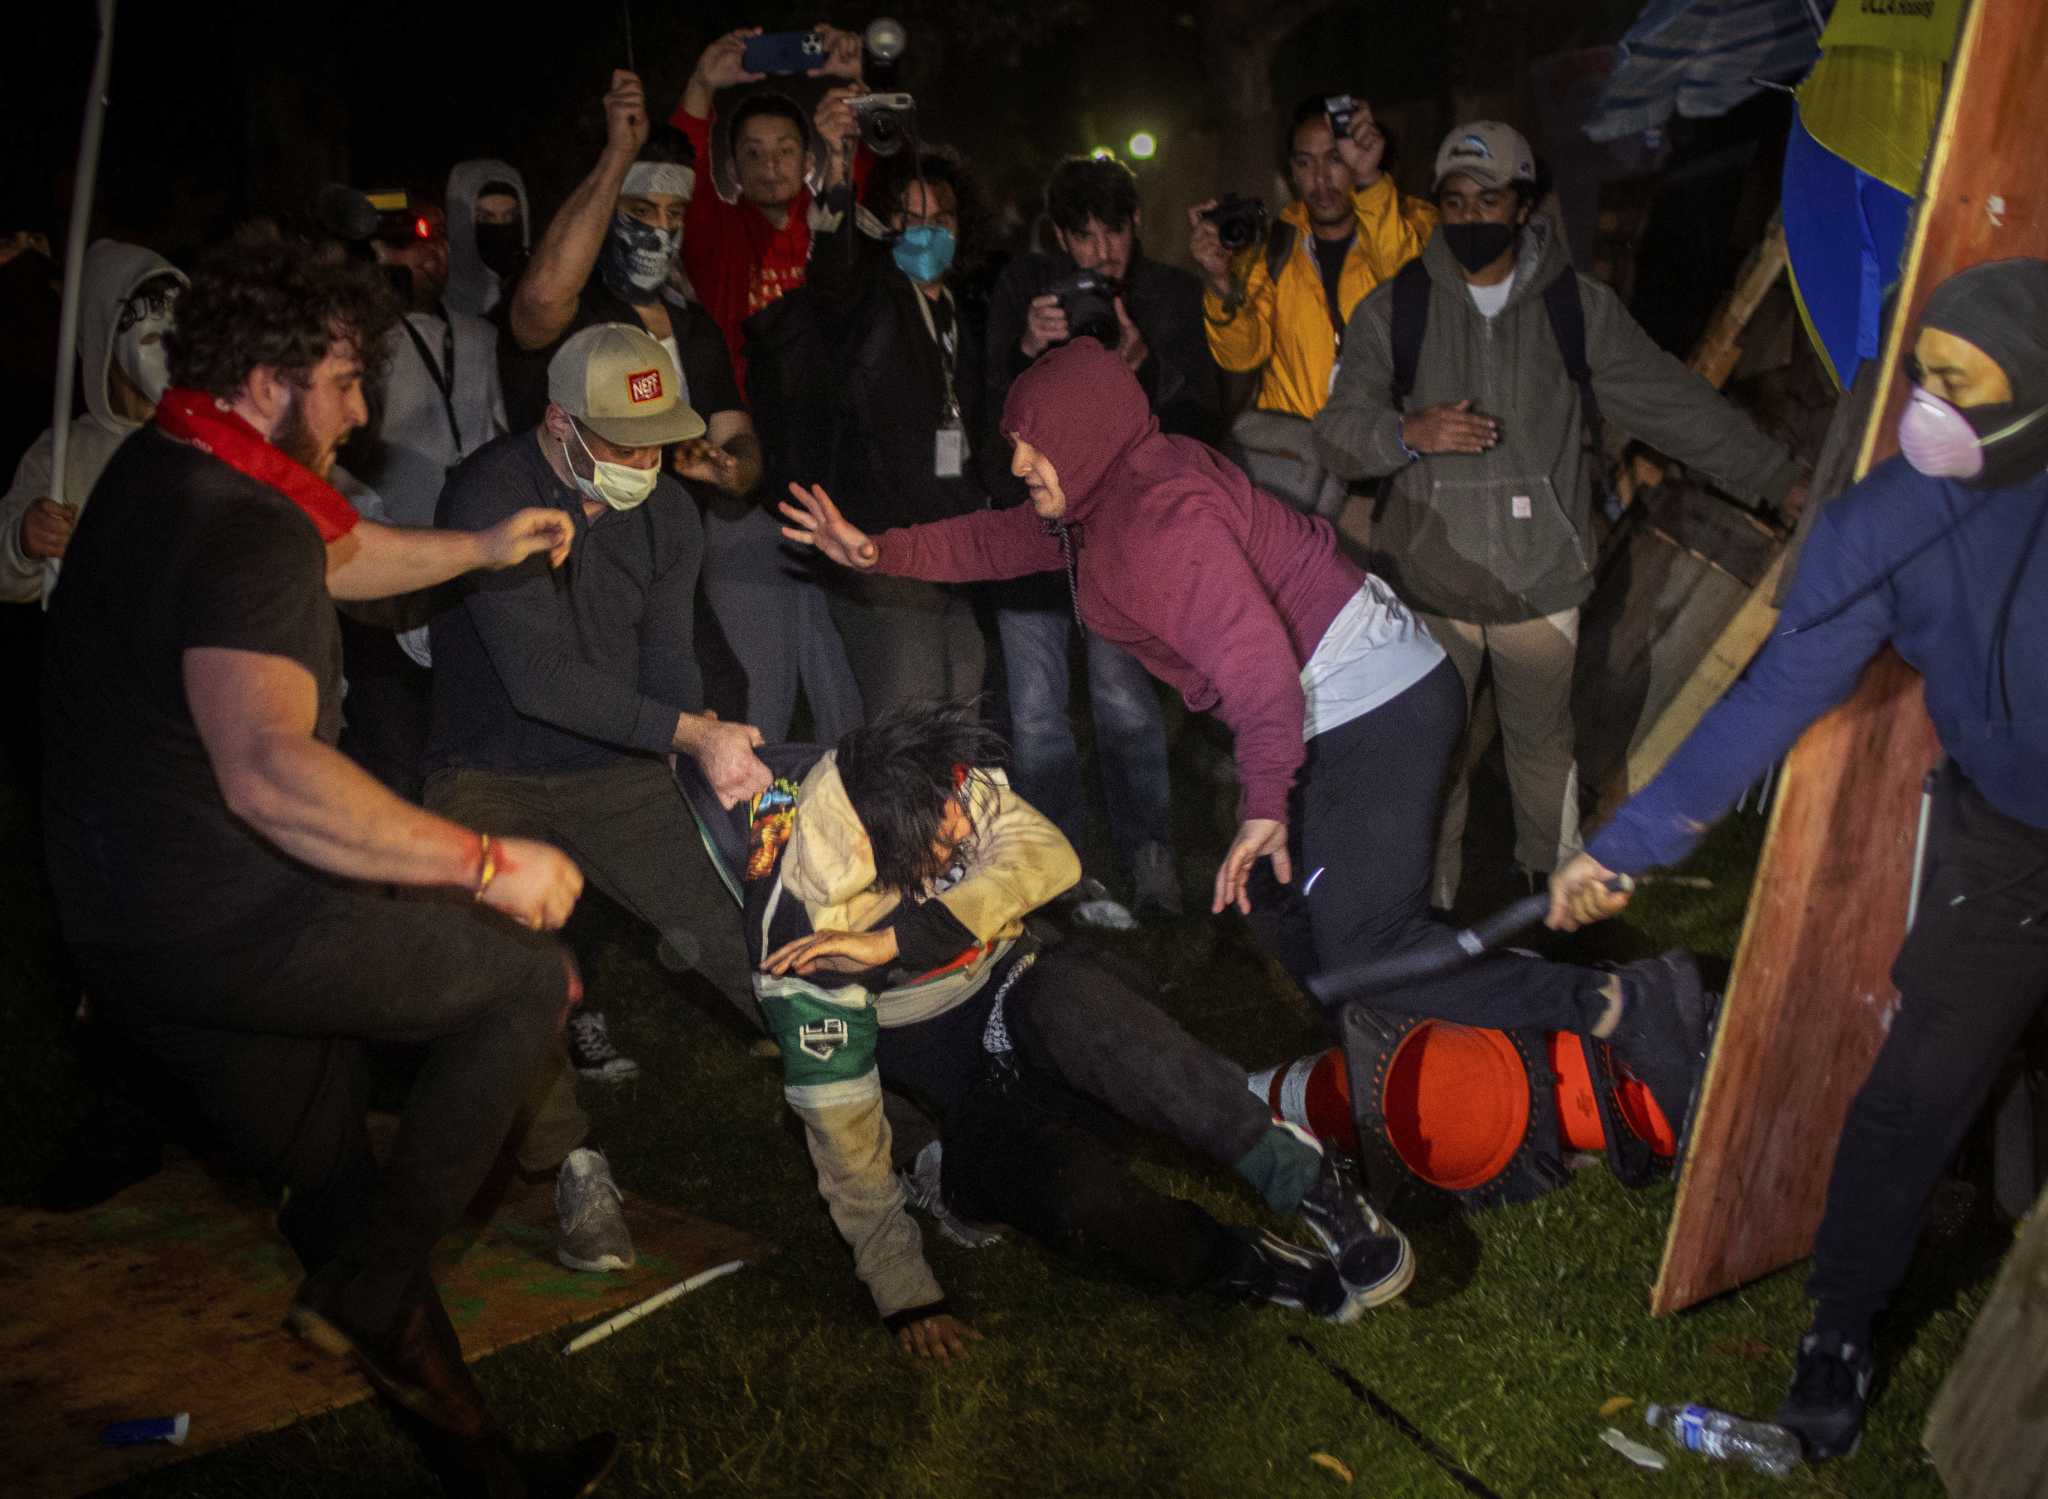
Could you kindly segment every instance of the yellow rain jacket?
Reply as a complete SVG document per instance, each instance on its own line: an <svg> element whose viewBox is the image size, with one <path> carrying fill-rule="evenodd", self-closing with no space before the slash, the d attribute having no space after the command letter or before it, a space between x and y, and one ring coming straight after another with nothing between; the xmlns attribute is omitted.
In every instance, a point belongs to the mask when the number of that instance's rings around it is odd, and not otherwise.
<svg viewBox="0 0 2048 1499"><path fill-rule="evenodd" d="M1314 255L1306 206L1297 200L1280 215L1281 222L1292 225L1294 242L1276 280L1269 273L1263 244L1242 252L1250 263L1242 303L1232 314L1212 291L1204 294L1207 342L1219 367L1236 373L1265 368L1256 406L1313 419L1328 399L1339 343L1329 318L1322 279ZM1437 209L1423 199L1401 198L1391 177L1386 174L1351 198L1358 226L1339 279L1339 309L1347 322L1359 302L1419 253L1437 225Z"/></svg>

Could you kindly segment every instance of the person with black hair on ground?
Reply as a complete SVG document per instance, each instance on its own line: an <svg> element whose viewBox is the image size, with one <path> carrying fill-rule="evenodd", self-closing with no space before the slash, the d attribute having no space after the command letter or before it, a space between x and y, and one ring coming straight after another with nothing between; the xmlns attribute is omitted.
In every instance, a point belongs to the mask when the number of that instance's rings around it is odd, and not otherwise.
<svg viewBox="0 0 2048 1499"><path fill-rule="evenodd" d="M777 777L767 793L728 811L689 765L678 777L741 890L756 997L784 1056L784 1095L804 1125L821 1192L882 1317L905 1352L950 1361L979 1336L952 1310L926 1262L891 1160L882 1088L908 1092L942 1121L944 1200L967 1219L1008 1223L1068 1253L1099 1255L1165 1289L1275 1302L1344 1323L1401 1294L1413 1277L1408 1241L1369 1206L1350 1169L1246 1090L1242 1068L1198 1043L1146 997L1143 987L1078 939L1052 942L1026 919L1080 876L1068 841L1008 784L1002 740L976 722L973 705L920 703L881 715L828 751L798 744L764 749ZM1308 1250L1261 1229L1225 1227L1193 1204L1146 1188L1088 1125L1108 1113L1179 1142L1243 1178L1275 1212L1298 1214L1320 1247Z"/></svg>

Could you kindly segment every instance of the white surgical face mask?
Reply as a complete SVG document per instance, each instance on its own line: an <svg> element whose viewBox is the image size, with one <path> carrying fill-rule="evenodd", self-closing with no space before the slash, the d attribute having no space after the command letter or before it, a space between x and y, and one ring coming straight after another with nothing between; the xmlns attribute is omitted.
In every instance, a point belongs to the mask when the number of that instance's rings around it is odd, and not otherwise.
<svg viewBox="0 0 2048 1499"><path fill-rule="evenodd" d="M144 317L116 336L113 349L114 362L152 404L159 402L169 383L168 358L162 335L171 327L171 318Z"/></svg>
<svg viewBox="0 0 2048 1499"><path fill-rule="evenodd" d="M578 488L587 498L601 502L618 511L628 511L643 503L653 491L659 476L659 464L643 469L620 463L597 460L576 430L572 420L571 427L579 446L593 465L594 477L586 478L576 472L564 443L564 459L576 481Z"/></svg>

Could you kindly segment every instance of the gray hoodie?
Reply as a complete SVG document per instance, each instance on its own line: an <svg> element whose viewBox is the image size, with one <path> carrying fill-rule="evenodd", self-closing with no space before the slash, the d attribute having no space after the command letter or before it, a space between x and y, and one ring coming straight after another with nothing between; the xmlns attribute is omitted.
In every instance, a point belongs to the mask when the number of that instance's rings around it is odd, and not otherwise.
<svg viewBox="0 0 2048 1499"><path fill-rule="evenodd" d="M1582 407L1542 300L1542 289L1569 267L1567 250L1545 220L1532 220L1521 236L1513 289L1495 318L1482 316L1440 231L1420 256L1431 281L1428 322L1406 411L1464 399L1500 423L1500 443L1485 454L1406 455L1392 398L1391 280L1359 303L1349 323L1330 400L1314 423L1317 452L1328 469L1347 480L1394 475L1386 510L1373 529L1374 570L1389 579L1407 602L1430 613L1481 623L1512 623L1575 607L1592 593L1595 544L1591 528L1594 474L1583 444ZM1796 462L1742 412L1650 339L1607 286L1581 274L1578 279L1593 386L1604 420L1710 477L1740 500L1779 500L1800 474Z"/></svg>
<svg viewBox="0 0 2048 1499"><path fill-rule="evenodd" d="M477 159L458 163L450 170L445 199L449 269L445 300L451 310L475 316L488 316L506 293L498 274L480 261L476 242L475 201L480 189L488 183L501 181L514 187L520 204L522 248L531 249L531 214L522 175L509 164L497 159Z"/></svg>
<svg viewBox="0 0 2048 1499"><path fill-rule="evenodd" d="M142 247L104 239L89 245L84 256L79 301L79 357L88 412L71 423L62 498L74 508L82 507L118 445L140 425L120 418L113 411L109 383L118 315L124 303L145 282L168 273L187 285L187 278L156 253ZM21 548L21 520L36 499L51 496L54 459L54 432L46 429L20 459L11 485L0 501L0 602L46 602L59 574L58 562L28 558Z"/></svg>

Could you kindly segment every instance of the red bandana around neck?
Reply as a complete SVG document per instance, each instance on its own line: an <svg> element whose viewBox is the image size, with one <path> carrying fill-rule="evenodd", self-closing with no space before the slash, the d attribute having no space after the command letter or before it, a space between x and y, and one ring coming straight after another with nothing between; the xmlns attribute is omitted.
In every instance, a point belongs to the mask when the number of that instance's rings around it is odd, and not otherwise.
<svg viewBox="0 0 2048 1499"><path fill-rule="evenodd" d="M349 533L361 518L342 493L274 446L223 401L197 390L174 386L166 391L156 407L155 423L163 432L213 456L239 472L279 492L312 519L324 543L330 543Z"/></svg>

